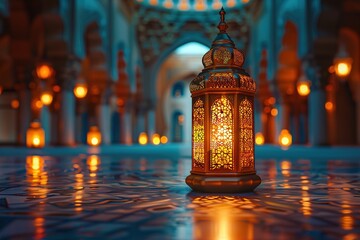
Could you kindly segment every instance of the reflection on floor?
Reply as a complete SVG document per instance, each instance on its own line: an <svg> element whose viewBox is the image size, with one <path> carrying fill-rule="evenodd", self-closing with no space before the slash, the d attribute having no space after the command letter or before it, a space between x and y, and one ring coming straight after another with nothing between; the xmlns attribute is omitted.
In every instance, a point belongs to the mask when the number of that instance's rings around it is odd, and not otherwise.
<svg viewBox="0 0 360 240"><path fill-rule="evenodd" d="M264 181L254 193L234 195L211 195L191 193L183 181L190 169L190 159L184 158L171 159L162 157L140 158L126 158L119 156L78 155L71 157L28 156L24 157L0 157L0 238L21 239L85 239L89 238L122 239L287 239L360 239L360 160L329 160L321 159L305 160L301 159L291 160L257 159L257 171Z"/></svg>

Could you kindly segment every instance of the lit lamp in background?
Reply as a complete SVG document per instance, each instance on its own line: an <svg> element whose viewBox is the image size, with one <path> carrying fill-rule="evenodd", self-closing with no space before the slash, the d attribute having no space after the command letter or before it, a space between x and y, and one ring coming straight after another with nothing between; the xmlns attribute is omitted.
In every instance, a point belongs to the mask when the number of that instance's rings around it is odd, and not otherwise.
<svg viewBox="0 0 360 240"><path fill-rule="evenodd" d="M263 134L260 132L259 132L255 134L255 141L256 145L263 145L265 141Z"/></svg>
<svg viewBox="0 0 360 240"><path fill-rule="evenodd" d="M27 147L36 148L40 148L44 147L45 143L45 132L41 126L40 122L36 121L35 121L31 123L30 126L27 131L26 136L26 143Z"/></svg>
<svg viewBox="0 0 360 240"><path fill-rule="evenodd" d="M307 96L309 95L311 90L310 91L311 82L308 80L307 79L304 73L305 72L303 72L299 79L297 83L297 91L300 96Z"/></svg>
<svg viewBox="0 0 360 240"><path fill-rule="evenodd" d="M49 64L45 63L41 63L43 64L39 64L36 68L36 73L39 78L45 80L43 79L47 79L51 77L52 77L54 71L52 67Z"/></svg>
<svg viewBox="0 0 360 240"><path fill-rule="evenodd" d="M279 137L279 144L283 147L287 147L291 146L292 142L292 136L288 130L286 129L282 129L284 130L281 130Z"/></svg>
<svg viewBox="0 0 360 240"><path fill-rule="evenodd" d="M86 97L88 91L87 84L85 83L77 83L75 86L73 91L75 96L79 99L81 99L85 97Z"/></svg>
<svg viewBox="0 0 360 240"><path fill-rule="evenodd" d="M87 134L87 141L88 145L93 146L97 146L101 144L101 133L98 128L97 126L91 126Z"/></svg>
<svg viewBox="0 0 360 240"><path fill-rule="evenodd" d="M352 64L353 61L351 57L349 57L343 46L341 46L333 62L334 66L335 73L339 78L344 80L350 73L351 72Z"/></svg>
<svg viewBox="0 0 360 240"><path fill-rule="evenodd" d="M162 136L160 139L160 140L162 144L166 144L168 142L168 138L166 136Z"/></svg>
<svg viewBox="0 0 360 240"><path fill-rule="evenodd" d="M152 143L155 145L159 145L161 141L160 139L160 135L156 133L154 135L153 133L152 139Z"/></svg>
<svg viewBox="0 0 360 240"><path fill-rule="evenodd" d="M138 140L139 144L144 145L146 145L148 142L148 138L146 133L145 132L141 132L139 135Z"/></svg>
<svg viewBox="0 0 360 240"><path fill-rule="evenodd" d="M192 96L192 170L190 175L186 178L186 182L193 190L203 192L245 192L254 190L261 182L260 176L256 175L254 156L254 97L256 89L255 82L242 68L244 57L243 53L237 49L226 32L228 27L225 21L225 12L222 8L220 12L221 20L218 26L219 32L211 48L203 57L204 70L191 82L190 89Z"/></svg>
<svg viewBox="0 0 360 240"><path fill-rule="evenodd" d="M47 106L51 104L53 100L53 96L51 92L49 91L45 91L41 94L40 99L42 103L42 104Z"/></svg>

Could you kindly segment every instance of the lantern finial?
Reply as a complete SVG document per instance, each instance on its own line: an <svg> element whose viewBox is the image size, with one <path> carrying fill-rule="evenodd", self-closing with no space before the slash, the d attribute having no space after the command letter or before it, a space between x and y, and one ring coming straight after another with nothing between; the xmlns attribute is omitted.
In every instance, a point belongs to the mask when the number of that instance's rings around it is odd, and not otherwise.
<svg viewBox="0 0 360 240"><path fill-rule="evenodd" d="M228 27L228 26L225 21L225 17L226 13L223 7L222 7L219 13L220 17L220 22L218 26L218 28L221 34L222 33L226 33L226 31Z"/></svg>

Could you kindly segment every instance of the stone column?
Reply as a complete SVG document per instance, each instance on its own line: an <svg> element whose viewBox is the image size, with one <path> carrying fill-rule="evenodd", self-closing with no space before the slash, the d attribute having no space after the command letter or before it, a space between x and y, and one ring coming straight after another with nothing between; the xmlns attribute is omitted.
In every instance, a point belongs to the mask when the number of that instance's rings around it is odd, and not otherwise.
<svg viewBox="0 0 360 240"><path fill-rule="evenodd" d="M51 118L49 108L48 106L43 106L43 108L41 110L40 117L41 125L44 130L45 134L45 145L48 145L51 141Z"/></svg>
<svg viewBox="0 0 360 240"><path fill-rule="evenodd" d="M19 91L19 102L21 103L19 109L19 129L18 140L21 145L25 145L26 143L26 132L30 125L32 112L31 114L31 94L29 90L25 88L24 88Z"/></svg>
<svg viewBox="0 0 360 240"><path fill-rule="evenodd" d="M75 120L76 122L75 115L75 97L73 93L70 89L63 89L61 93L60 108L60 125L59 123L60 131L59 130L60 137L59 135L60 144L65 145L71 145L69 146L75 145Z"/></svg>
<svg viewBox="0 0 360 240"><path fill-rule="evenodd" d="M109 104L102 102L98 107L97 113L99 126L100 131L102 135L102 143L105 144L110 144L111 142L111 110Z"/></svg>

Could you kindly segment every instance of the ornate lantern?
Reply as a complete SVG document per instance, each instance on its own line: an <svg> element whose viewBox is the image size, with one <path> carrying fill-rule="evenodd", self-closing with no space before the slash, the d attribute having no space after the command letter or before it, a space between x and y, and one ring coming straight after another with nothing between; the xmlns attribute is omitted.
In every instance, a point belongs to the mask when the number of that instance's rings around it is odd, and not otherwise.
<svg viewBox="0 0 360 240"><path fill-rule="evenodd" d="M41 128L41 126L40 122L35 121L31 123L29 128L26 133L26 143L27 147L36 148L40 148L44 147L45 143L45 133L43 128Z"/></svg>
<svg viewBox="0 0 360 240"><path fill-rule="evenodd" d="M234 43L228 35L226 31L228 27L225 21L225 12L222 8L220 12L221 20L218 26L219 32L210 49L203 57L204 70L191 82L190 89L192 96L192 173L186 178L186 182L194 191L209 192L240 192L253 191L261 182L260 176L256 175L254 156L254 97L256 88L254 80L242 69L244 54L236 48Z"/></svg>
<svg viewBox="0 0 360 240"><path fill-rule="evenodd" d="M98 128L97 126L91 126L87 134L87 141L88 145L93 146L97 146L101 144L101 133Z"/></svg>

